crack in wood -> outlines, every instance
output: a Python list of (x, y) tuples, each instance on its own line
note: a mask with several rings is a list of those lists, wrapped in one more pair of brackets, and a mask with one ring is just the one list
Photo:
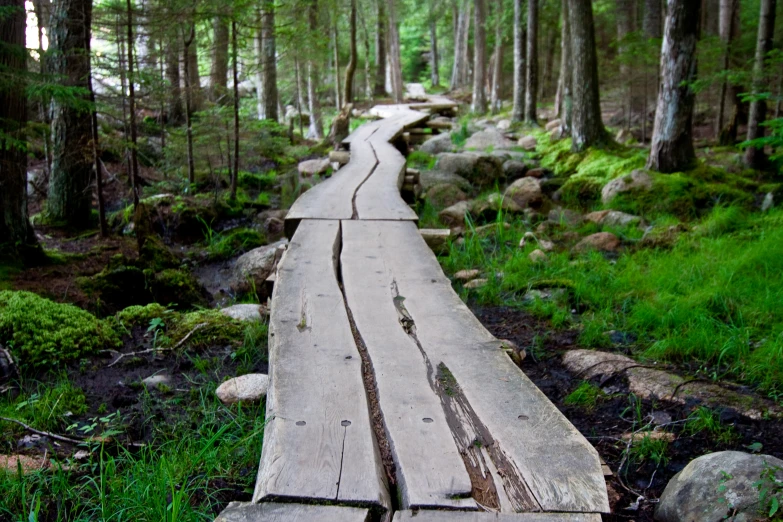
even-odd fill
[(359, 218), (357, 206), (356, 202), (358, 194), (362, 187), (370, 178), (376, 170), (378, 168), (379, 162), (377, 155), (374, 148), (370, 142), (368, 141), (370, 136), (372, 136), (377, 129), (370, 134), (365, 141), (369, 147), (375, 159), (375, 163), (373, 167), (365, 178), (357, 187), (352, 196), (352, 220), (358, 220)]

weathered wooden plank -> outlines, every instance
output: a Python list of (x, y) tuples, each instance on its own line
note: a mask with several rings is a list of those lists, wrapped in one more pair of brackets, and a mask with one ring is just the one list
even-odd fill
[(300, 224), (279, 266), (272, 302), (269, 351), (270, 383), (267, 401), (267, 419), (254, 501), (283, 498), (341, 502), (348, 504), (389, 506), (388, 491), (370, 423), (368, 405), (362, 378), (361, 361), (349, 322), (342, 293), (337, 282), (337, 253), (340, 247), (340, 225), (338, 221), (306, 220)]
[(214, 522), (310, 522), (314, 521), (325, 522), (369, 522), (369, 510), (367, 509), (338, 506), (314, 505), (308, 505), (288, 503), (262, 503), (258, 504), (246, 503), (239, 503), (231, 505), (216, 518)]
[(393, 518), (393, 522), (519, 522), (600, 522), (602, 517), (598, 514), (566, 513), (537, 513), (503, 514), (484, 512), (478, 512), (430, 511), (426, 510), (408, 511), (398, 511)]
[(378, 163), (374, 172), (358, 190), (355, 199), (356, 214), (360, 220), (403, 220), (418, 221), (418, 216), (405, 202), (400, 195), (406, 164), (405, 158), (394, 147), (387, 143), (378, 144), (370, 142), (375, 151)]
[(348, 306), (374, 372), (379, 406), (382, 412), (388, 440), (395, 461), (398, 489), (403, 508), (431, 507), (447, 507), (478, 508), (470, 496), (472, 484), (448, 426), (435, 387), (433, 369), (428, 367), (421, 351), (412, 337), (405, 332), (397, 306), (396, 283), (383, 258), (368, 254), (364, 245), (357, 243), (364, 236), (353, 233), (355, 222), (345, 222), (341, 258), (341, 272)]
[[(352, 222), (344, 224), (344, 237), (353, 243), (365, 245), (365, 255), (382, 258), (395, 280), (418, 341), (433, 368), (437, 368), (440, 385), (449, 392), (440, 394), (455, 437), (464, 440), (462, 450), (472, 454), (478, 466), (491, 472), (493, 467), (503, 470), (500, 480), (494, 480), (497, 496), (489, 495), (484, 502), (493, 502), (505, 512), (542, 510), (560, 512), (608, 512), (609, 508), (605, 484), (597, 452), (544, 395), (503, 352), (499, 341), (486, 331), (457, 295), (413, 223), (407, 222)], [(482, 442), (480, 452), (473, 446), (476, 439)]]
[(375, 169), (377, 161), (371, 145), (365, 141), (356, 141), (352, 146), (350, 162), (338, 171), (329, 179), (315, 186), (300, 196), (292, 206), (287, 215), (285, 229), (287, 237), (291, 237), (301, 219), (331, 219), (335, 220), (350, 219), (354, 216), (354, 208), (353, 201), (356, 191)]
[(373, 122), (364, 124), (360, 126), (340, 143), (350, 149), (351, 142), (356, 141), (365, 141), (380, 127), (381, 121), (375, 121)]

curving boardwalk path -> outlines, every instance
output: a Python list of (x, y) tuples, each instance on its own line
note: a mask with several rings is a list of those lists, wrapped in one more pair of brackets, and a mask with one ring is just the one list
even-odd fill
[(426, 103), (374, 107), (373, 112), (384, 119), (361, 126), (343, 142), (351, 151), (351, 161), (327, 180), (303, 194), (291, 208), (285, 223), (291, 242), (278, 268), (270, 319), (270, 387), (267, 399), (267, 422), (253, 502), (230, 507), (218, 517), (219, 521), (350, 521), (483, 522), (595, 522), (610, 508), (598, 453), (501, 349), (501, 343), (484, 328), (458, 296), (417, 229), (417, 216), (399, 195), (406, 169), (401, 138), (405, 129), (424, 124), (435, 112), (457, 108), (453, 101), (432, 96)]

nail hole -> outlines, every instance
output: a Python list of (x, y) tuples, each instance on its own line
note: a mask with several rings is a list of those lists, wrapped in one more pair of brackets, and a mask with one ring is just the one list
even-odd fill
[(306, 425), (306, 422), (304, 421), (297, 421), (296, 424), (298, 426), (302, 426)]
[(351, 425), (351, 421), (347, 420), (343, 420), (342, 422), (341, 420), (341, 426), (342, 426), (346, 427)]
[(530, 418), (526, 415), (519, 415), (518, 418), (520, 420), (527, 420)]
[(345, 359), (345, 360), (349, 360), (352, 359), (352, 356), (348, 355), (350, 356), (346, 356)]
[(432, 278), (431, 283), (435, 283), (438, 281), (434, 279), (433, 280)]
[(434, 422), (432, 418), (426, 418), (426, 417), (421, 420), (426, 423), (430, 423)]

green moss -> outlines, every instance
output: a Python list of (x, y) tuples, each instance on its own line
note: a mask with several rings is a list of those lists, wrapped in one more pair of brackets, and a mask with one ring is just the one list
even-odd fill
[(246, 171), (239, 171), (239, 175), (237, 179), (237, 186), (246, 190), (256, 190), (263, 191), (272, 189), (276, 184), (278, 180), (277, 172), (273, 170), (265, 173), (254, 173)]
[(157, 273), (153, 273), (148, 270), (144, 272), (149, 283), (152, 294), (156, 302), (172, 306), (178, 309), (186, 309), (196, 305), (206, 305), (200, 284), (189, 271), (178, 269), (167, 269)]
[(435, 157), (425, 152), (419, 151), (414, 151), (408, 156), (407, 161), (408, 165), (412, 167), (417, 168), (424, 170), (431, 170), (434, 166), (436, 161)]
[(266, 237), (257, 230), (245, 228), (238, 228), (226, 232), (213, 235), (207, 240), (207, 251), (209, 258), (214, 260), (223, 259), (227, 259), (233, 256), (263, 245), (267, 243)]
[(186, 346), (193, 349), (202, 349), (212, 346), (238, 346), (242, 343), (245, 333), (244, 327), (240, 321), (231, 318), (216, 310), (200, 310), (182, 315), (180, 320), (176, 321), (169, 330), (169, 336), (171, 345), (175, 346), (190, 334)]
[(0, 342), (8, 347), (16, 357), (23, 368), (54, 366), (83, 357), (100, 349), (117, 347), (120, 343), (119, 337), (109, 323), (98, 319), (87, 312), (69, 304), (59, 304), (29, 292), (1, 291), (0, 296)]
[(118, 322), (127, 329), (135, 326), (147, 325), (152, 320), (156, 318), (162, 318), (171, 312), (161, 305), (157, 303), (152, 303), (144, 306), (138, 305), (129, 307), (117, 313), (115, 317)]
[(600, 398), (604, 395), (601, 389), (587, 381), (583, 381), (575, 390), (565, 397), (564, 402), (566, 405), (579, 407), (589, 411), (593, 410), (597, 404)]
[(149, 235), (145, 240), (140, 252), (140, 260), (144, 267), (157, 271), (169, 268), (177, 267), (181, 264), (179, 259), (169, 250), (157, 236)]

